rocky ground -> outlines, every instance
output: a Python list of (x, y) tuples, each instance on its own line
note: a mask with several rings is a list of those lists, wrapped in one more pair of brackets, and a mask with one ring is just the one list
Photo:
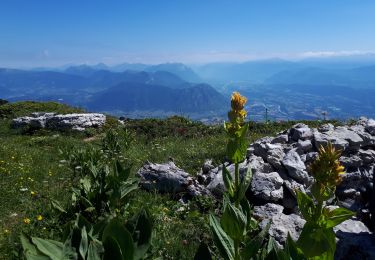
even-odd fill
[[(251, 144), (248, 149), (247, 159), (239, 166), (243, 173), (250, 166), (253, 171), (253, 179), (247, 195), (254, 206), (254, 217), (259, 220), (262, 227), (272, 219), (272, 224), (269, 232), (279, 244), (283, 245), (289, 232), (293, 238), (297, 239), (305, 221), (300, 217), (294, 191), (298, 189), (308, 193), (313, 180), (309, 172), (309, 165), (317, 156), (317, 151), (320, 146), (331, 142), (335, 148), (342, 150), (341, 163), (347, 168), (341, 184), (337, 188), (336, 195), (337, 199), (331, 202), (332, 207), (339, 206), (354, 210), (357, 214), (355, 218), (345, 221), (334, 229), (338, 241), (337, 246), (336, 259), (375, 259), (375, 240), (372, 232), (371, 215), (373, 193), (373, 177), (375, 166), (375, 119), (362, 118), (353, 125), (335, 127), (329, 123), (316, 129), (303, 124), (297, 124), (273, 137), (265, 137)], [(175, 166), (173, 162), (162, 164), (147, 163), (137, 172), (141, 178), (141, 186), (146, 189), (175, 194), (183, 194), (183, 199), (199, 195), (206, 195), (220, 197), (224, 190), (221, 167), (213, 167), (209, 159), (195, 178)], [(228, 170), (233, 174), (234, 166), (227, 163)]]

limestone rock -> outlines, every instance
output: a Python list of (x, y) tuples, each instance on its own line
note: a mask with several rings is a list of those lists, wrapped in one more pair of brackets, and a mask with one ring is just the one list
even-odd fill
[(305, 165), (300, 158), (299, 154), (294, 150), (290, 150), (284, 157), (282, 161), (283, 164), (287, 170), (288, 171), (288, 175), (296, 180), (301, 183), (308, 183), (309, 181), (309, 177), (307, 172), (306, 171), (306, 167)]
[(335, 258), (336, 260), (353, 259), (375, 259), (375, 240), (373, 235), (363, 223), (357, 220), (350, 219), (343, 222), (334, 228), (337, 239)]
[(40, 129), (45, 128), (55, 130), (63, 130), (70, 129), (77, 130), (81, 131), (91, 127), (100, 127), (104, 125), (106, 121), (106, 116), (102, 114), (96, 113), (92, 113), (70, 114), (63, 115), (52, 113), (42, 113), (40, 112), (36, 113), (32, 113), (31, 116), (20, 117), (12, 120), (12, 127), (15, 128), (31, 127), (33, 129)]
[(251, 184), (251, 190), (254, 196), (258, 199), (264, 201), (277, 201), (283, 199), (283, 180), (276, 171), (269, 173), (258, 173), (254, 174)]
[(269, 233), (279, 244), (284, 245), (287, 238), (289, 232), (293, 240), (297, 240), (299, 236), (306, 221), (299, 216), (295, 214), (286, 215), (286, 214), (281, 213), (276, 215), (276, 214), (269, 218), (266, 218), (259, 223), (260, 227), (264, 229), (270, 220), (272, 220), (270, 228)]

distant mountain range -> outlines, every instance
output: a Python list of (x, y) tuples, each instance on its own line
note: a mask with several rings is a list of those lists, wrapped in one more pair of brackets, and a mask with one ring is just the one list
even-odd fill
[(203, 116), (207, 113), (219, 113), (223, 111), (224, 96), (208, 84), (191, 83), (166, 70), (178, 72), (188, 77), (198, 78), (191, 69), (186, 69), (185, 66), (168, 64), (169, 65), (151, 66), (145, 71), (135, 71), (127, 70), (123, 72), (115, 72), (101, 69), (105, 66), (93, 67), (85, 65), (68, 67), (63, 71), (30, 71), (11, 69), (0, 69), (0, 97), (12, 100), (23, 100), (27, 99), (38, 100), (54, 100), (61, 101), (87, 108), (93, 111), (104, 111), (118, 114), (144, 111), (148, 113), (156, 111), (160, 114), (169, 113), (199, 114)]
[(346, 57), (312, 58), (296, 61), (278, 59), (263, 60), (238, 63), (229, 62), (187, 66), (180, 63), (169, 63), (154, 65), (126, 63), (111, 66), (101, 63), (94, 65), (73, 65), (56, 68), (37, 68), (30, 70), (0, 69), (0, 98), (6, 98), (10, 100), (56, 100), (87, 108), (94, 111), (103, 111), (118, 115), (125, 114), (135, 117), (142, 117), (146, 115), (159, 116), (181, 113), (194, 118), (220, 117), (225, 118), (229, 95), (234, 91), (241, 91), (249, 98), (248, 106), (254, 119), (263, 119), (266, 107), (269, 115), (275, 119), (285, 120), (290, 119), (319, 118), (322, 112), (327, 112), (331, 118), (347, 118), (353, 116), (365, 115), (375, 117), (375, 55), (368, 55), (364, 58), (354, 56)]

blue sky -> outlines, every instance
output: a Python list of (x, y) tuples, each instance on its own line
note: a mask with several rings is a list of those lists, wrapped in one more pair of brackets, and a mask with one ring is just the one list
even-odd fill
[(293, 59), (314, 56), (348, 55), (375, 51), (375, 1), (363, 0), (273, 0), (252, 1), (222, 0), (147, 0), (128, 1), (92, 0), (63, 0), (59, 1), (37, 0), (0, 0), (0, 66), (54, 66), (70, 63), (92, 63), (103, 62), (109, 64), (125, 62), (137, 62), (150, 63), (171, 62), (200, 63), (220, 61), (239, 61), (277, 57)]

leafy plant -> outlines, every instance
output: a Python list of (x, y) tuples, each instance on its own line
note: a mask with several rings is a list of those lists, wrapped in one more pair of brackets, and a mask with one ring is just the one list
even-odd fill
[(105, 219), (93, 225), (80, 214), (70, 229), (69, 235), (64, 243), (58, 241), (33, 237), (30, 238), (21, 233), (21, 242), (26, 259), (49, 259), (53, 260), (70, 259), (74, 260), (78, 259), (83, 260), (116, 259), (123, 260), (142, 259), (146, 254), (150, 246), (152, 233), (152, 225), (146, 210), (142, 210), (140, 213), (126, 224), (122, 219), (117, 217), (109, 220)]
[[(246, 135), (248, 128), (248, 124), (245, 124), (246, 111), (243, 109), (247, 99), (243, 97), (235, 91), (232, 96), (231, 105), (232, 110), (228, 112), (229, 122), (225, 123), (225, 129), (228, 136), (227, 151), (227, 155), (231, 161), (235, 164), (234, 180), (227, 168), (223, 165), (223, 179), (226, 189), (224, 196), (223, 207), (223, 213), (220, 219), (216, 218), (212, 213), (209, 217), (209, 222), (214, 242), (221, 255), (225, 259), (232, 259), (236, 260), (243, 259), (249, 259), (256, 256), (261, 248), (268, 234), (269, 225), (252, 239), (252, 235), (257, 227), (257, 223), (251, 216), (251, 208), (245, 194), (251, 182), (252, 174), (250, 166), (241, 181), (239, 170), (239, 164), (245, 159), (247, 146), (246, 139)], [(204, 247), (200, 247), (197, 254), (207, 254), (207, 250), (204, 250)]]
[(73, 188), (72, 201), (75, 206), (86, 212), (90, 212), (94, 211), (98, 214), (102, 214), (104, 212), (109, 212), (119, 208), (125, 204), (127, 195), (138, 188), (138, 180), (132, 176), (131, 176), (129, 167), (124, 167), (117, 161), (110, 166), (106, 165), (95, 166), (90, 164), (87, 173), (88, 174), (80, 179), (78, 187)]
[(319, 150), (319, 157), (311, 164), (311, 171), (315, 179), (314, 183), (311, 190), (311, 196), (299, 191), (298, 190), (297, 195), (298, 206), (302, 215), (306, 221), (300, 236), (297, 242), (297, 246), (301, 249), (307, 258), (333, 259), (336, 248), (335, 234), (333, 230), (333, 227), (348, 219), (354, 215), (354, 213), (344, 208), (336, 208), (332, 210), (326, 206), (326, 201), (334, 197), (336, 186), (340, 183), (342, 174), (344, 174), (344, 167), (340, 165), (338, 160), (340, 156), (340, 151), (335, 150), (330, 142), (327, 147), (321, 147)]

